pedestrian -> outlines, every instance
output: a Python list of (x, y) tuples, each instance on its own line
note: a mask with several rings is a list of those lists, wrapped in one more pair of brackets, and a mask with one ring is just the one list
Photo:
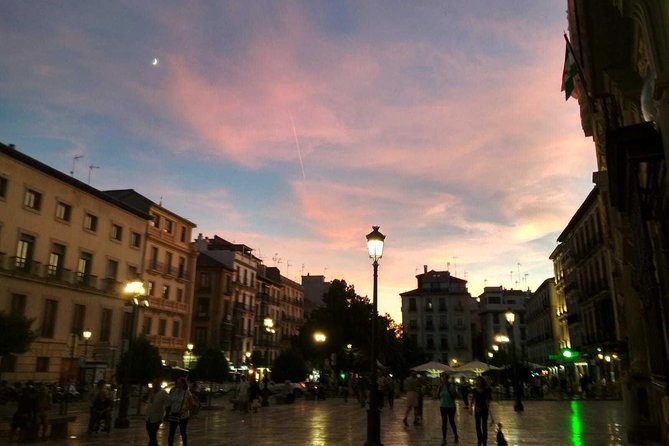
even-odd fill
[(492, 392), (484, 377), (480, 376), (476, 378), (475, 386), (472, 393), (471, 404), (473, 405), (478, 446), (487, 446), (487, 425), (490, 408), (490, 402), (492, 398)]
[(240, 380), (237, 386), (237, 402), (241, 410), (246, 413), (249, 409), (249, 393), (250, 385), (245, 375), (241, 375)]
[(425, 378), (422, 374), (417, 374), (416, 388), (418, 399), (416, 407), (414, 421), (414, 426), (418, 426), (422, 424), (423, 418), (423, 408), (424, 396), (427, 390), (427, 384)]
[(358, 380), (358, 399), (362, 408), (366, 408), (367, 397), (369, 384), (367, 376), (360, 376)]
[(395, 382), (394, 378), (392, 374), (388, 374), (385, 378), (384, 384), (385, 388), (385, 392), (387, 396), (387, 400), (390, 408), (392, 410), (394, 406), (395, 392)]
[(413, 410), (415, 420), (417, 416), (418, 394), (417, 389), (418, 383), (415, 371), (411, 371), (409, 376), (404, 380), (403, 386), (406, 393), (406, 407), (404, 416), (403, 421), (405, 427), (409, 425), (408, 422), (408, 417), (412, 410)]
[(175, 381), (175, 386), (171, 391), (169, 395), (170, 399), (170, 406), (168, 418), (169, 423), (168, 442), (168, 446), (173, 446), (177, 427), (178, 426), (183, 446), (187, 446), (187, 427), (190, 416), (190, 411), (193, 405), (193, 399), (185, 377), (180, 377)]
[(152, 382), (150, 391), (147, 397), (146, 416), (146, 429), (149, 439), (148, 446), (158, 446), (157, 433), (165, 416), (167, 408), (170, 406), (171, 402), (170, 398), (166, 391), (161, 387), (161, 382), (160, 378), (155, 378)]
[(19, 383), (15, 385), (18, 394), (17, 409), (13, 415), (10, 427), (10, 431), (9, 442), (14, 441), (17, 430), (18, 436), (17, 440), (20, 442), (34, 440), (35, 432), (36, 404), (36, 399), (29, 381), (24, 387)]
[(446, 445), (448, 425), (449, 423), (454, 435), (454, 441), (456, 444), (459, 440), (457, 428), (455, 423), (456, 405), (455, 401), (457, 396), (455, 385), (449, 380), (449, 375), (443, 372), (440, 376), (441, 381), (437, 393), (439, 403), (442, 426), (442, 444)]
[(89, 420), (88, 433), (90, 434), (96, 432), (100, 429), (100, 422), (104, 420), (104, 427), (103, 431), (109, 433), (111, 426), (111, 411), (113, 402), (112, 397), (107, 387), (105, 380), (102, 379), (97, 382), (96, 388), (92, 395)]
[(44, 383), (39, 383), (36, 400), (36, 409), (37, 431), (42, 440), (46, 440), (48, 427), (48, 413), (52, 406), (52, 396), (50, 390)]
[(464, 403), (465, 409), (469, 409), (469, 398), (470, 388), (469, 384), (465, 378), (460, 385), (460, 391), (462, 399)]

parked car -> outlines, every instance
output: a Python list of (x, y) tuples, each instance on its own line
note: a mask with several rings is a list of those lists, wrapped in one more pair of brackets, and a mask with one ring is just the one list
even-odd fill
[[(268, 384), (268, 388), (272, 393), (277, 394), (284, 394), (288, 393), (287, 390), (289, 388), (291, 393), (296, 397), (303, 396), (307, 389), (307, 385), (303, 382), (295, 382), (287, 381), (283, 383), (276, 383), (271, 380)], [(262, 389), (262, 383), (261, 386)]]

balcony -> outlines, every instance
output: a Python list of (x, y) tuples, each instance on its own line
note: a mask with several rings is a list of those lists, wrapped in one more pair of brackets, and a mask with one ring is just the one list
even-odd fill
[(189, 309), (188, 304), (167, 299), (156, 297), (151, 296), (149, 299), (149, 304), (151, 309), (155, 310), (159, 310), (179, 313), (184, 314), (188, 313)]
[(152, 345), (161, 349), (165, 349), (186, 350), (186, 342), (184, 339), (167, 336), (153, 335), (146, 335), (146, 337)]

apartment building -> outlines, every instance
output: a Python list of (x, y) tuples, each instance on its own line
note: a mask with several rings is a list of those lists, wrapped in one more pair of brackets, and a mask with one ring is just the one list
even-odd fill
[(271, 367), (273, 360), (277, 357), (280, 352), (280, 345), (281, 333), (278, 329), (282, 325), (281, 314), (281, 295), (283, 291), (283, 286), (279, 269), (275, 267), (269, 267), (259, 264), (257, 276), (259, 288), (256, 301), (255, 316), (254, 348), (263, 352), (263, 367)]
[[(566, 307), (560, 310), (559, 314), (562, 330), (566, 324), (570, 336), (567, 347), (580, 352), (580, 361), (574, 361), (569, 378), (576, 382), (582, 374), (587, 374), (596, 380), (617, 381), (620, 377), (619, 363), (618, 359), (624, 350), (618, 335), (616, 308), (613, 297), (610, 257), (610, 252), (605, 242), (605, 204), (601, 199), (599, 187), (595, 186), (579, 208), (558, 238), (558, 244), (552, 256), (556, 273), (556, 293), (563, 296)], [(613, 360), (605, 361), (606, 357)]]
[(226, 266), (224, 262), (214, 258), (205, 251), (198, 254), (196, 265), (195, 303), (192, 322), (192, 340), (197, 351), (208, 347), (219, 348), (229, 361), (231, 357), (233, 333), (233, 301), (234, 291), (233, 282), (235, 270), (230, 267)]
[(413, 290), (401, 293), (401, 302), (402, 322), (406, 334), (437, 361), (447, 363), (456, 361), (462, 363), (473, 360), (472, 335), (472, 312), (475, 308), (476, 303), (467, 290), (466, 281), (451, 275), (449, 271), (439, 271), (429, 270), (425, 265), (424, 273), (416, 276), (418, 286)]
[[(204, 237), (200, 233), (196, 242), (198, 252), (204, 253), (220, 262), (233, 271), (232, 288), (232, 317), (231, 338), (230, 363), (238, 367), (246, 363), (246, 353), (250, 354), (254, 348), (256, 328), (256, 301), (260, 288), (257, 277), (257, 273), (261, 260), (253, 254), (253, 249), (245, 245), (232, 243), (216, 235), (212, 238)], [(209, 338), (196, 337), (194, 341), (198, 344), (209, 344)], [(198, 336), (203, 336), (206, 332), (200, 331)]]
[[(525, 345), (527, 334), (525, 304), (530, 295), (530, 291), (507, 289), (502, 286), (485, 287), (483, 292), (478, 298), (478, 314), (481, 326), (482, 338), (484, 351), (489, 352), (493, 351), (493, 345), (497, 345), (501, 348), (514, 348), (521, 357), (525, 354)], [(515, 315), (515, 322), (510, 328), (504, 315), (510, 309)], [(511, 345), (500, 345), (498, 335), (504, 335), (512, 342), (516, 343), (515, 348)]]
[(622, 389), (627, 415), (626, 429), (629, 442), (658, 441), (669, 436), (669, 426), (662, 421), (662, 399), (665, 395), (669, 365), (669, 262), (667, 215), (669, 208), (666, 159), (669, 154), (669, 115), (667, 105), (669, 98), (669, 29), (666, 25), (669, 7), (666, 1), (631, 0), (612, 1), (567, 0), (568, 34), (582, 73), (577, 81), (580, 91), (578, 102), (581, 122), (585, 137), (592, 138), (598, 170), (592, 177), (605, 197), (607, 230), (604, 239), (611, 252), (611, 272), (620, 336), (625, 342), (625, 352), (621, 361), (623, 372), (629, 378)]
[(559, 342), (560, 336), (557, 316), (558, 308), (558, 300), (556, 291), (554, 278), (548, 278), (530, 295), (525, 304), (525, 308), (527, 331), (527, 338), (526, 342), (527, 350), (527, 358), (530, 362), (543, 365), (548, 364), (549, 356), (559, 354), (560, 350)]
[(323, 296), (328, 292), (331, 282), (326, 281), (324, 275), (312, 275), (309, 274), (301, 276), (301, 280), (304, 296), (304, 313), (306, 318), (314, 310), (324, 305), (323, 300)]
[(303, 286), (296, 282), (281, 275), (282, 289), (280, 300), (281, 314), (278, 329), (280, 336), (279, 340), (281, 351), (290, 348), (291, 338), (298, 335), (300, 329), (305, 321), (305, 315), (304, 305), (305, 299)]
[(193, 306), (193, 294), (195, 267), (197, 252), (191, 240), (192, 231), (197, 225), (145, 197), (131, 189), (104, 191), (110, 196), (151, 216), (145, 230), (146, 238), (142, 276), (147, 286), (149, 308), (144, 308), (140, 317), (141, 331), (153, 345), (157, 347), (165, 364), (173, 366), (183, 366), (185, 354), (191, 331), (190, 325)]
[[(111, 376), (112, 370), (118, 360), (123, 342), (132, 332), (131, 311), (123, 294), (124, 284), (139, 277), (146, 243), (145, 231), (149, 215), (20, 152), (14, 147), (0, 144), (0, 310), (23, 315), (34, 320), (32, 327), (38, 336), (29, 351), (21, 355), (2, 357), (2, 378), (9, 381), (26, 381), (63, 382), (81, 380), (84, 372), (91, 379)], [(82, 336), (83, 330), (90, 330), (92, 336), (86, 341)]]

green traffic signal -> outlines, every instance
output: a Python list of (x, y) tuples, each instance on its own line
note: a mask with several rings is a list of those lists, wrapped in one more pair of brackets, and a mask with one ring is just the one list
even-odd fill
[(579, 356), (579, 352), (571, 350), (571, 349), (566, 348), (561, 351), (563, 358), (568, 359), (573, 359)]

